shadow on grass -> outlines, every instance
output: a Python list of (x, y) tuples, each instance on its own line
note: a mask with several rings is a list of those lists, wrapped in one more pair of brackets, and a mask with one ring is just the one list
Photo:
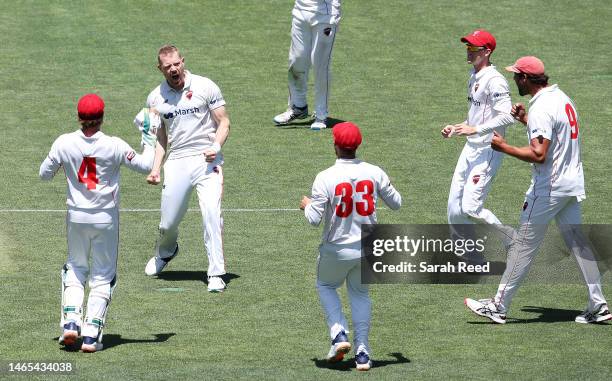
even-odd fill
[[(132, 339), (124, 338), (120, 335), (116, 334), (105, 334), (102, 340), (103, 346), (103, 350), (107, 350), (116, 346), (125, 344), (140, 343), (160, 343), (165, 342), (171, 337), (177, 334), (174, 333), (162, 333), (156, 334), (154, 339)], [(70, 352), (74, 352), (80, 350), (80, 339), (78, 344), (72, 347), (63, 347), (62, 350)], [(56, 341), (60, 338), (56, 337), (52, 339)]]
[[(580, 314), (581, 311), (570, 309), (566, 309), (550, 308), (534, 306), (525, 306), (520, 310), (529, 313), (540, 314), (536, 317), (527, 319), (508, 318), (506, 323), (515, 324), (540, 323), (573, 322), (576, 316)], [(483, 316), (482, 321), (476, 321), (468, 322), (468, 324), (496, 324)]]
[[(319, 368), (329, 369), (333, 370), (342, 371), (351, 371), (351, 369), (356, 368), (355, 362), (353, 358), (349, 357), (343, 361), (335, 363), (330, 363), (324, 359), (319, 359), (315, 358), (311, 359), (315, 364)], [(396, 359), (392, 360), (372, 360), (372, 368), (377, 368), (397, 364), (410, 363), (410, 360), (398, 352), (388, 354)]]
[[(206, 271), (164, 271), (157, 275), (157, 278), (167, 281), (189, 281), (198, 280), (202, 281), (206, 284), (208, 284), (208, 277)], [(227, 273), (221, 277), (226, 284), (229, 284), (232, 280), (240, 277), (239, 275), (232, 273)]]
[[(311, 124), (314, 122), (314, 118), (308, 118), (303, 120), (297, 121), (284, 125), (277, 125), (276, 127), (280, 129), (291, 129), (310, 128)], [(333, 128), (333, 126), (337, 124), (345, 121), (346, 120), (328, 117), (326, 125), (328, 129)]]

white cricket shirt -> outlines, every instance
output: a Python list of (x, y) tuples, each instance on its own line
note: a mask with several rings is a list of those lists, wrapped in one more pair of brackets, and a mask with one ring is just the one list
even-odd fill
[(122, 163), (131, 169), (147, 174), (151, 169), (154, 157), (154, 148), (146, 145), (142, 155), (137, 154), (126, 142), (119, 138), (108, 136), (99, 131), (90, 137), (86, 137), (81, 130), (62, 135), (55, 140), (47, 157), (40, 166), (39, 176), (44, 180), (51, 180), (58, 170), (63, 167), (67, 181), (67, 205), (69, 209), (68, 217), (70, 221), (81, 223), (111, 223), (111, 209), (118, 208), (119, 198), (120, 167)]
[(506, 127), (514, 122), (510, 113), (512, 107), (509, 88), (505, 77), (496, 70), (495, 66), (490, 65), (477, 72), (473, 69), (470, 72), (467, 89), (469, 109), (468, 114), (467, 124), (478, 129), (480, 133), (466, 137), (467, 141), (476, 145), (486, 145), (490, 144), (494, 130), (504, 137)]
[[(212, 116), (211, 111), (226, 104), (219, 88), (214, 82), (207, 78), (192, 74), (186, 70), (185, 84), (182, 90), (177, 91), (170, 87), (165, 80), (148, 95), (147, 102), (147, 107), (157, 107), (162, 113), (162, 122), (168, 138), (167, 155), (168, 160), (189, 156), (202, 155), (204, 151), (212, 146), (216, 137), (217, 125)], [(217, 156), (216, 163), (221, 164), (223, 160), (221, 151)]]
[(386, 173), (380, 168), (357, 159), (337, 159), (335, 165), (321, 172), (317, 175), (312, 188), (312, 201), (305, 209), (305, 215), (310, 224), (317, 225), (324, 219), (325, 223), (322, 236), (322, 243), (326, 243), (346, 245), (361, 241), (361, 224), (373, 224), (377, 223), (376, 212), (376, 205), (379, 195), (391, 209), (398, 209), (401, 205), (401, 196), (392, 185)]
[(580, 150), (581, 135), (577, 111), (572, 101), (556, 84), (541, 89), (530, 101), (527, 129), (529, 141), (540, 136), (550, 141), (546, 156), (545, 162), (541, 164), (532, 163), (532, 183), (526, 194), (536, 196), (585, 196), (583, 169)]
[(341, 0), (296, 0), (295, 3), (294, 8), (303, 11), (327, 15), (340, 15)]

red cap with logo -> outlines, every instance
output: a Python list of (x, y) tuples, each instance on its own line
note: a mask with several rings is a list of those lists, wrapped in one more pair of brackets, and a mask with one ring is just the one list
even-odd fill
[(79, 99), (77, 107), (78, 115), (81, 120), (95, 120), (103, 118), (105, 104), (101, 97), (95, 94), (87, 94)]
[(490, 50), (494, 51), (496, 47), (496, 41), (491, 33), (483, 29), (478, 29), (467, 35), (461, 38), (461, 42), (480, 47), (485, 47)]
[(362, 142), (362, 136), (360, 131), (358, 127), (354, 124), (350, 122), (342, 122), (334, 126), (332, 131), (334, 140), (334, 144), (343, 149), (352, 150), (357, 149)]
[(522, 73), (530, 75), (541, 75), (545, 74), (545, 68), (543, 62), (538, 58), (534, 56), (526, 56), (520, 58), (512, 65), (505, 68), (507, 71), (517, 73)]

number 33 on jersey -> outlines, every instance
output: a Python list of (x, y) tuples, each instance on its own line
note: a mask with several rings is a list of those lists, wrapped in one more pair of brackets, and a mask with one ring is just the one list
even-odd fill
[(312, 202), (306, 206), (305, 213), (308, 220), (312, 225), (317, 225), (324, 219), (323, 241), (334, 244), (350, 244), (361, 241), (361, 224), (377, 224), (376, 211), (376, 204), (379, 197), (392, 209), (398, 209), (401, 205), (401, 196), (392, 185), (386, 173), (380, 168), (357, 159), (337, 159), (335, 165), (319, 173), (314, 182), (312, 190)]

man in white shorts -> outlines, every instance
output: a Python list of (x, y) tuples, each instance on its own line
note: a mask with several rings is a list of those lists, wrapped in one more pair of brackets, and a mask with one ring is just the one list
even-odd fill
[(292, 13), (291, 44), (289, 52), (289, 69), (288, 73), (289, 95), (289, 106), (287, 111), (275, 116), (273, 120), (276, 125), (286, 125), (298, 119), (304, 119), (309, 116), (307, 102), (308, 73), (312, 64), (315, 75), (315, 120), (311, 126), (311, 130), (320, 130), (327, 127), (330, 71), (332, 51), (341, 15), (341, 0), (296, 0)]
[(330, 362), (337, 362), (343, 359), (345, 354), (350, 351), (351, 345), (348, 339), (348, 326), (337, 291), (345, 280), (351, 306), (353, 326), (355, 333), (354, 341), (356, 366), (358, 370), (369, 370), (372, 365), (368, 340), (371, 315), (371, 303), (368, 293), (368, 286), (361, 283), (361, 224), (376, 224), (376, 206), (379, 196), (393, 211), (401, 207), (401, 196), (392, 185), (386, 173), (380, 168), (357, 159), (355, 153), (362, 140), (359, 128), (351, 122), (342, 122), (333, 127), (334, 146), (337, 158), (335, 165), (319, 173), (314, 181), (311, 198), (303, 196), (300, 206), (310, 224), (317, 226), (324, 220), (324, 226), (317, 264), (317, 287), (321, 303), (325, 312), (332, 343), (326, 359)]
[(517, 147), (507, 144), (501, 135), (495, 134), (491, 144), (493, 149), (533, 164), (532, 181), (525, 200), (515, 241), (508, 255), (507, 266), (494, 298), (477, 300), (467, 298), (464, 302), (471, 311), (496, 323), (505, 323), (508, 310), (521, 282), (527, 274), (530, 266), (545, 236), (549, 223), (555, 219), (566, 244), (573, 254), (582, 272), (588, 291), (588, 303), (585, 311), (574, 319), (579, 323), (594, 323), (612, 319), (601, 286), (601, 276), (593, 253), (577, 225), (581, 224), (581, 203), (585, 198), (584, 180), (581, 156), (579, 120), (573, 101), (556, 85), (549, 85), (544, 65), (540, 59), (528, 55), (517, 60), (515, 64), (505, 69), (512, 72), (521, 96), (531, 95), (529, 111), (527, 115), (523, 104), (518, 103), (512, 107), (512, 115), (526, 126), (530, 146)]
[(492, 64), (490, 58), (496, 47), (496, 40), (487, 30), (479, 29), (461, 38), (461, 42), (466, 43), (467, 53), (467, 62), (473, 66), (468, 82), (467, 91), (467, 98), (469, 105), (468, 118), (464, 122), (444, 127), (441, 132), (445, 138), (455, 135), (466, 136), (467, 140), (458, 160), (452, 180), (449, 195), (447, 212), (449, 225), (483, 223), (494, 224), (502, 234), (502, 238), (507, 247), (511, 241), (512, 229), (501, 226), (500, 220), (488, 209), (484, 205), (496, 174), (502, 162), (503, 155), (489, 147), (494, 132), (504, 135), (507, 126), (514, 122), (511, 113), (511, 101), (508, 83)]
[[(112, 295), (116, 285), (119, 230), (119, 196), (120, 166), (124, 165), (133, 170), (147, 174), (153, 166), (155, 141), (154, 126), (143, 133), (142, 141), (144, 148), (142, 155), (135, 153), (129, 145), (120, 138), (105, 135), (100, 129), (103, 122), (104, 101), (96, 94), (87, 94), (79, 100), (77, 108), (81, 129), (71, 133), (64, 134), (55, 140), (47, 157), (40, 166), (39, 176), (44, 180), (51, 180), (62, 166), (67, 182), (67, 226), (68, 258), (62, 269), (62, 317), (60, 325), (64, 329), (59, 342), (68, 347), (74, 347), (82, 331), (83, 339), (81, 348), (83, 352), (94, 352), (102, 348), (102, 333)], [(82, 321), (84, 289), (87, 280), (90, 288), (85, 321)]]
[(159, 274), (164, 268), (178, 253), (178, 227), (188, 209), (191, 193), (194, 187), (197, 193), (204, 226), (204, 238), (209, 264), (207, 273), (208, 279), (208, 292), (222, 292), (226, 286), (221, 276), (226, 273), (225, 267), (222, 236), (223, 222), (221, 215), (221, 201), (223, 189), (223, 157), (221, 149), (228, 136), (230, 128), (230, 121), (225, 108), (225, 101), (218, 86), (210, 79), (190, 73), (184, 66), (184, 59), (174, 45), (164, 45), (158, 52), (158, 67), (166, 79), (148, 95), (146, 107), (155, 108), (160, 114), (162, 123), (157, 135), (159, 143), (153, 170), (148, 177), (149, 184), (159, 184), (161, 164), (165, 155), (164, 172), (164, 181), (161, 200), (161, 219), (159, 227), (159, 237), (156, 244), (155, 255), (146, 265), (145, 273), (150, 276)]

